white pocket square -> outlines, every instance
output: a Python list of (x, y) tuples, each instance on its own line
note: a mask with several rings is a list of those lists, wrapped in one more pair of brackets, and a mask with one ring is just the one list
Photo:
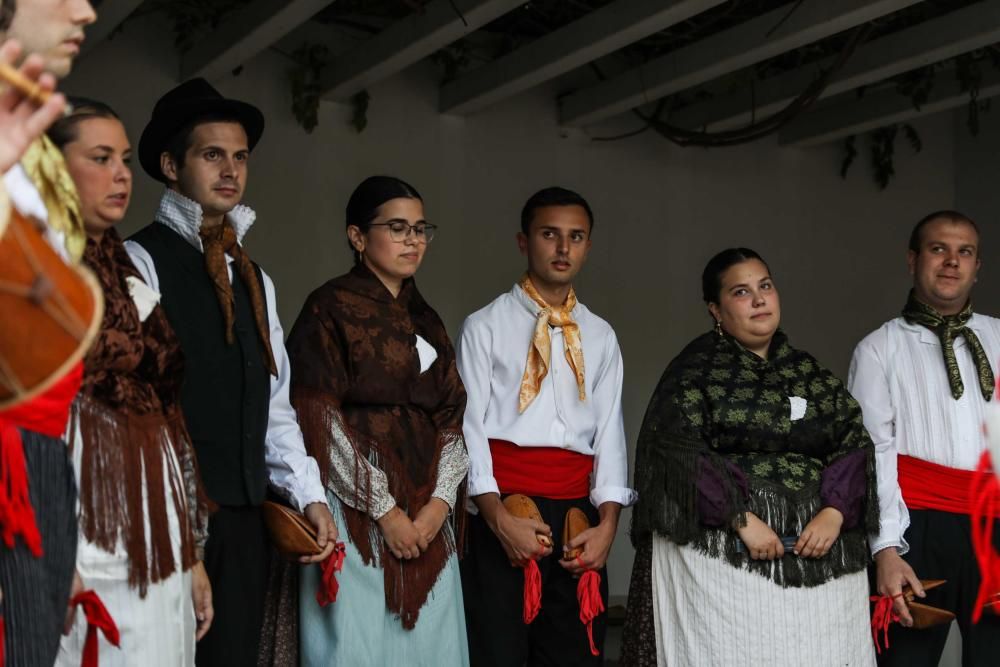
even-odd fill
[(140, 321), (144, 322), (161, 299), (161, 295), (150, 287), (143, 281), (133, 276), (128, 276), (126, 279), (130, 295), (138, 310)]
[(807, 403), (806, 399), (796, 396), (789, 396), (790, 406), (790, 420), (794, 421), (801, 419), (805, 416), (807, 408)]
[(422, 373), (429, 369), (438, 356), (435, 348), (419, 335), (415, 333), (416, 343), (416, 347), (420, 361), (420, 372)]

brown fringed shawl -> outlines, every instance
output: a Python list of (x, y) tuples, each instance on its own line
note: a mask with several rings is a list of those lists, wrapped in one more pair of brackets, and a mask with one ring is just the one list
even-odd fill
[[(412, 280), (406, 280), (396, 300), (369, 269), (359, 265), (347, 274), (330, 281), (310, 295), (286, 342), (292, 369), (291, 393), (309, 452), (318, 461), (325, 484), (330, 487), (331, 449), (350, 450), (354, 461), (354, 497), (343, 499), (348, 534), (367, 564), (379, 564), (384, 571), (386, 608), (398, 614), (405, 629), (414, 628), (421, 608), (451, 554), (461, 550), (464, 510), (464, 483), (460, 488), (455, 507), (454, 538), (449, 531), (440, 531), (425, 553), (412, 560), (397, 560), (387, 548), (376, 522), (367, 512), (349, 507), (371, 508), (371, 486), (362, 458), (386, 473), (390, 490), (399, 507), (412, 518), (430, 499), (435, 487), (439, 460), (444, 447), (460, 437), (466, 395), (456, 368), (454, 351), (439, 316), (425, 303)], [(438, 357), (423, 374), (414, 344), (417, 333), (436, 349)]]
[[(183, 359), (178, 342), (161, 308), (156, 306), (143, 323), (129, 290), (127, 278), (141, 279), (114, 228), (98, 242), (88, 239), (83, 260), (97, 276), (103, 288), (106, 304), (101, 330), (84, 361), (84, 382), (73, 409), (73, 424), (78, 424), (82, 442), (80, 490), (81, 528), (87, 539), (111, 553), (121, 538), (129, 557), (129, 582), (144, 598), (149, 583), (161, 581), (176, 571), (166, 508), (168, 490), (181, 527), (181, 569), (188, 570), (197, 560), (196, 548), (203, 546), (209, 504), (200, 486), (194, 454), (178, 401), (183, 374)], [(171, 448), (180, 468), (164, 465)], [(145, 513), (149, 520), (147, 544), (143, 497), (144, 485), (146, 492)]]
[[(864, 570), (870, 559), (866, 535), (878, 531), (879, 513), (873, 444), (862, 422), (861, 409), (840, 381), (807, 353), (792, 348), (780, 330), (774, 336), (766, 361), (744, 348), (729, 336), (709, 332), (693, 340), (667, 367), (648, 406), (637, 443), (635, 483), (640, 498), (632, 517), (632, 538), (637, 545), (656, 532), (679, 544), (690, 544), (710, 556), (770, 578), (779, 586), (812, 587), (843, 575)], [(748, 559), (734, 525), (745, 521), (744, 512), (751, 511), (782, 537), (799, 535), (807, 523), (824, 507), (837, 500), (846, 518), (840, 535), (827, 555), (818, 559), (796, 557), (788, 550), (783, 558), (773, 561)], [(712, 492), (721, 510), (718, 524), (704, 523), (706, 492)]]

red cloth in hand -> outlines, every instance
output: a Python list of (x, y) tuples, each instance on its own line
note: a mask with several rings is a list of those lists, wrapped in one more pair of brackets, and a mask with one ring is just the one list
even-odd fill
[(109, 643), (116, 647), (119, 646), (120, 638), (119, 631), (113, 619), (94, 590), (87, 590), (78, 594), (71, 599), (70, 604), (74, 606), (78, 605), (82, 607), (88, 624), (87, 633), (83, 652), (82, 667), (98, 667), (98, 657), (99, 649), (97, 631), (101, 631)]
[(337, 542), (333, 552), (320, 564), (321, 572), (321, 581), (316, 593), (316, 599), (321, 608), (335, 602), (339, 591), (339, 584), (335, 575), (342, 570), (343, 564), (346, 554), (346, 548), (344, 542)]

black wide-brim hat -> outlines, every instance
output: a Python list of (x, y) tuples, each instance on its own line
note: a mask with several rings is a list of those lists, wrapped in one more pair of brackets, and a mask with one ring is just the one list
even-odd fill
[(259, 109), (248, 103), (224, 97), (203, 78), (195, 78), (181, 84), (164, 94), (156, 103), (150, 120), (142, 132), (138, 147), (138, 155), (141, 166), (153, 179), (163, 182), (167, 180), (160, 168), (160, 158), (168, 143), (180, 129), (189, 123), (200, 118), (210, 119), (231, 118), (242, 125), (247, 135), (249, 150), (253, 149), (261, 137), (264, 127), (264, 117)]

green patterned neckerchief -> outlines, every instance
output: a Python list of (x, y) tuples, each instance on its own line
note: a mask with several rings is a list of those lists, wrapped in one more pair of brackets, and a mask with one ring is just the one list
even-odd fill
[(953, 340), (962, 335), (968, 343), (977, 371), (978, 379), (983, 398), (987, 401), (991, 399), (994, 389), (994, 376), (986, 354), (976, 334), (966, 324), (973, 314), (971, 300), (957, 315), (943, 316), (929, 306), (919, 301), (911, 290), (907, 303), (901, 314), (908, 323), (924, 326), (936, 334), (940, 341), (952, 395), (957, 400), (963, 395), (964, 388), (954, 350)]

